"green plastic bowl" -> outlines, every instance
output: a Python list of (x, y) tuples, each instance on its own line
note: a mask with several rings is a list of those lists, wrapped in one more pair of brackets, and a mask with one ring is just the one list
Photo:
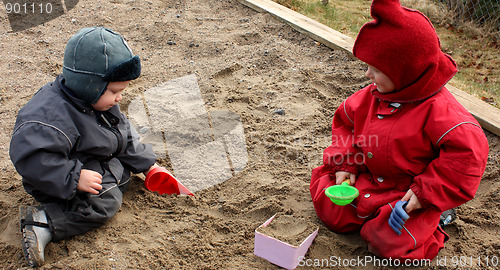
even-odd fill
[(344, 206), (351, 203), (353, 200), (359, 196), (359, 192), (357, 188), (350, 186), (348, 182), (344, 182), (340, 185), (336, 185), (328, 187), (325, 191), (325, 195), (330, 198), (331, 201), (335, 204), (340, 206)]

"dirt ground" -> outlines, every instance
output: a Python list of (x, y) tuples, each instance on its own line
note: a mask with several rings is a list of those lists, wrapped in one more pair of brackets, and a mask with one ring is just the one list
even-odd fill
[[(333, 50), (317, 43), (267, 14), (258, 13), (234, 0), (150, 1), (108, 1), (86, 0), (79, 3), (65, 14), (41, 25), (18, 32), (12, 32), (5, 11), (0, 8), (0, 116), (0, 267), (7, 269), (27, 268), (21, 249), (18, 219), (19, 205), (36, 203), (25, 191), (8, 155), (9, 143), (17, 112), (43, 84), (53, 80), (61, 71), (64, 47), (70, 36), (83, 27), (101, 25), (123, 34), (134, 51), (142, 58), (143, 74), (128, 89), (121, 104), (124, 113), (130, 102), (152, 87), (176, 78), (195, 74), (207, 111), (228, 111), (240, 115), (246, 140), (248, 163), (242, 170), (224, 182), (195, 193), (196, 197), (159, 195), (146, 190), (142, 178), (135, 175), (120, 211), (107, 225), (83, 235), (47, 245), (45, 269), (278, 269), (273, 264), (253, 254), (255, 229), (276, 213), (291, 216), (317, 224), (319, 233), (299, 268), (321, 268), (387, 269), (367, 262), (371, 255), (357, 233), (342, 235), (327, 230), (316, 217), (308, 191), (311, 169), (320, 165), (322, 152), (329, 144), (332, 115), (341, 101), (368, 83), (364, 76), (365, 66), (339, 50)], [(475, 199), (460, 207), (458, 220), (444, 230), (452, 237), (431, 265), (423, 268), (454, 269), (461, 265), (465, 269), (495, 269), (500, 257), (500, 221), (499, 138), (486, 131), (490, 145), (489, 163)], [(159, 162), (169, 167), (169, 160), (163, 159)]]

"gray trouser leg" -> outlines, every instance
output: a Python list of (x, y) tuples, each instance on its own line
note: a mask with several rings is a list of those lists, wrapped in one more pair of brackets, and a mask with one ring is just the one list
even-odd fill
[(123, 194), (130, 178), (124, 179), (120, 186), (117, 186), (116, 179), (106, 170), (102, 179), (102, 189), (97, 196), (89, 193), (78, 193), (72, 200), (55, 203), (44, 203), (42, 204), (49, 218), (50, 227), (53, 234), (53, 241), (58, 241), (73, 236), (82, 234), (90, 230), (103, 225), (115, 215), (119, 209), (122, 203)]

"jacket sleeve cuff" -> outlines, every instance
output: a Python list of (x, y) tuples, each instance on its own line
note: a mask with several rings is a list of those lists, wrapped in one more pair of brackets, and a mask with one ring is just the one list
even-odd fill
[(358, 175), (358, 171), (359, 172), (357, 167), (352, 165), (343, 164), (335, 167), (335, 172), (342, 171), (344, 171), (353, 174)]
[(430, 204), (423, 196), (421, 187), (416, 183), (412, 183), (410, 186), (410, 188), (418, 199), (423, 208), (426, 208), (430, 206)]

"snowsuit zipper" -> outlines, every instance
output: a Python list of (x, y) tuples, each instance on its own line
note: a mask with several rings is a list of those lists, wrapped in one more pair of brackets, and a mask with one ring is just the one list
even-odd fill
[(115, 157), (120, 153), (123, 146), (123, 138), (120, 131), (112, 125), (104, 115), (105, 114), (101, 114), (101, 117), (105, 124), (107, 124), (104, 126), (114, 133), (118, 141), (118, 145), (116, 151), (108, 158), (111, 159)]

